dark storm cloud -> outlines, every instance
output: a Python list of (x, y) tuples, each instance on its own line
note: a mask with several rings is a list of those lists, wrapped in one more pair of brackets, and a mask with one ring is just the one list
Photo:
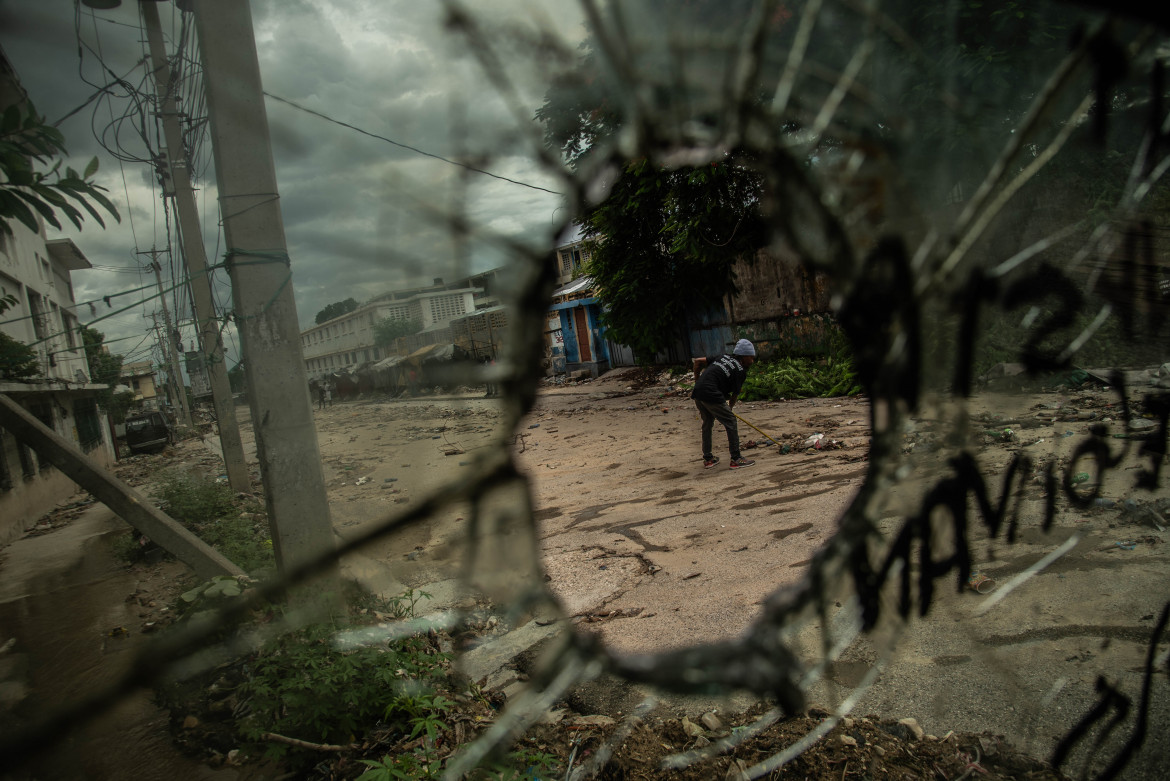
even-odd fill
[[(458, 242), (432, 212), (460, 209), (476, 224), (540, 245), (548, 242), (552, 215), (561, 203), (557, 196), (494, 179), (362, 134), (269, 98), (266, 103), (299, 316), (305, 326), (325, 304), (352, 296), (361, 300), (398, 286), (454, 277), (499, 265), (504, 257), (484, 241)], [(463, 158), (494, 173), (555, 190), (555, 183), (532, 162), (524, 128), (479, 69), (467, 40), (444, 27), (444, 3), (384, 0), (252, 0), (254, 26), (265, 91), (327, 116), (435, 156)], [(83, 233), (67, 232), (95, 265), (126, 267), (142, 261), (134, 252), (165, 245), (167, 232), (155, 176), (149, 165), (115, 160), (93, 137), (129, 106), (125, 98), (85, 108), (63, 125), (74, 167), (81, 168), (92, 154), (101, 156), (99, 179), (123, 214), (122, 223), (103, 231), (88, 222)], [(74, 6), (70, 0), (0, 0), (0, 41), (38, 109), (53, 120), (82, 104), (96, 89), (80, 78)], [(93, 84), (106, 84), (112, 71), (149, 93), (153, 86), (135, 64), (144, 55), (136, 5), (128, 0), (117, 11), (81, 12), (79, 29), (84, 43), (82, 71)], [(572, 49), (581, 35), (578, 4), (499, 0), (468, 2), (471, 12), (490, 19), (503, 56), (525, 49), (499, 31), (520, 27), (530, 39), (545, 22), (571, 38), (566, 47)], [(520, 122), (527, 125), (543, 93), (548, 70), (529, 57), (507, 67), (525, 101)], [(97, 297), (140, 285), (139, 276), (93, 270), (76, 274), (78, 297)], [(197, 183), (209, 263), (216, 263), (218, 216), (213, 168)], [(171, 3), (158, 3), (169, 48), (173, 48), (183, 26)], [(118, 138), (134, 156), (145, 156), (142, 143), (127, 123)], [(109, 325), (137, 332), (132, 315)]]

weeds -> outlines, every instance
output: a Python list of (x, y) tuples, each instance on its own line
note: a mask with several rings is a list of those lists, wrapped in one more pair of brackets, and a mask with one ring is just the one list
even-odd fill
[(160, 508), (246, 572), (252, 573), (275, 567), (275, 558), (267, 522), (256, 520), (258, 508), (254, 502), (240, 503), (230, 488), (207, 478), (174, 472), (163, 474), (159, 495)]
[(749, 371), (740, 394), (740, 399), (745, 401), (764, 400), (776, 400), (789, 398), (830, 397), (854, 395), (862, 392), (862, 387), (857, 378), (853, 360), (847, 341), (843, 337), (834, 343), (828, 355), (822, 358), (795, 357), (757, 363)]
[(161, 508), (171, 517), (189, 527), (205, 524), (235, 510), (235, 498), (230, 488), (209, 479), (181, 473), (177, 471), (171, 471), (163, 474), (160, 481), (159, 497)]

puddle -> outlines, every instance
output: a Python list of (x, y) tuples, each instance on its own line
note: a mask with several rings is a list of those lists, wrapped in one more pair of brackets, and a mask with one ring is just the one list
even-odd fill
[[(0, 631), (5, 641), (15, 637), (15, 644), (1, 659), (6, 660), (4, 685), (11, 691), (26, 686), (27, 696), (10, 710), (0, 709), (0, 729), (44, 717), (57, 706), (91, 694), (125, 670), (142, 638), (136, 602), (125, 600), (136, 589), (137, 577), (115, 563), (105, 535), (87, 540), (81, 558), (71, 566), (47, 574), (27, 586), (29, 595), (0, 604)], [(171, 743), (167, 712), (157, 707), (150, 692), (140, 690), (86, 726), (60, 738), (54, 746), (16, 770), (6, 768), (5, 779), (65, 779), (170, 781), (175, 778), (233, 780), (239, 777), (233, 770), (213, 770), (180, 753)]]

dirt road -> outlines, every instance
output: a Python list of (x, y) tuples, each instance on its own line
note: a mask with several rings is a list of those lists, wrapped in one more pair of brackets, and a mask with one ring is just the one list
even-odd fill
[[(715, 441), (724, 463), (706, 471), (699, 458), (698, 419), (691, 402), (662, 373), (644, 386), (630, 373), (576, 386), (546, 388), (511, 442), (520, 464), (532, 480), (539, 546), (550, 586), (578, 630), (596, 633), (610, 648), (622, 653), (648, 653), (742, 634), (759, 616), (766, 595), (805, 576), (809, 559), (837, 530), (838, 517), (858, 492), (868, 463), (868, 407), (861, 398), (742, 404), (736, 412), (789, 449), (788, 453), (742, 423), (741, 436), (767, 446), (746, 452), (758, 461), (752, 469), (730, 470), (719, 431)], [(1021, 491), (1019, 538), (1011, 544), (975, 528), (971, 550), (977, 571), (1002, 586), (1060, 548), (1064, 553), (985, 612), (979, 612), (989, 596), (956, 587), (953, 575), (941, 581), (927, 616), (852, 643), (809, 691), (814, 702), (835, 707), (880, 663), (881, 674), (853, 712), (916, 717), (928, 732), (991, 731), (1043, 758), (1052, 755), (1058, 741), (1099, 701), (1098, 676), (1139, 704), (1154, 623), (1170, 595), (1166, 536), (1145, 512), (1168, 506), (1166, 485), (1151, 493), (1132, 489), (1143, 463), (1136, 445), (1103, 482), (1101, 502), (1080, 510), (1058, 496), (1052, 530), (1042, 531), (1045, 501), (1041, 465), (1051, 463), (1058, 478), (1067, 469), (1093, 469), (1089, 461), (1070, 466), (1068, 458), (1094, 425), (1118, 426), (1116, 400), (1106, 388), (1071, 395), (985, 396), (972, 404), (972, 440), (968, 444), (996, 502), (1007, 463), (1018, 454), (1034, 459)], [(498, 432), (499, 411), (487, 399), (358, 404), (321, 413), (322, 443), (339, 530), (438, 485)], [(951, 472), (941, 452), (954, 421), (928, 406), (905, 436), (906, 463), (895, 486), (883, 496), (883, 530), (892, 537), (919, 505), (923, 492)], [(373, 559), (400, 562), (399, 579), (416, 587), (457, 575), (455, 548), (464, 517), (457, 511), (426, 531), (416, 530), (369, 553)], [(1166, 675), (1151, 678), (1150, 735), (1170, 732)], [(626, 686), (594, 687), (591, 706), (612, 711), (630, 709), (641, 694)], [(1167, 758), (1164, 741), (1149, 741), (1131, 772), (1142, 778)], [(819, 659), (816, 622), (806, 627), (810, 665)], [(815, 434), (823, 434), (822, 449), (802, 447)], [(361, 473), (371, 479), (360, 487), (347, 477)], [(1165, 665), (1165, 639), (1152, 648)], [(1133, 713), (1118, 735), (1132, 735)], [(1110, 757), (1119, 744), (1116, 740), (1095, 761)], [(844, 619), (852, 605), (837, 606)]]
[[(721, 465), (706, 471), (699, 457), (699, 421), (691, 401), (667, 376), (631, 372), (576, 385), (541, 388), (536, 407), (513, 432), (504, 430), (500, 403), (476, 393), (348, 402), (315, 412), (334, 528), (347, 538), (459, 481), (490, 448), (510, 447), (530, 482), (536, 525), (513, 525), (494, 563), (503, 574), (526, 573), (524, 553), (538, 548), (547, 586), (558, 598), (564, 619), (533, 633), (534, 640), (566, 627), (595, 634), (617, 653), (651, 653), (740, 635), (759, 619), (767, 596), (806, 577), (810, 558), (837, 533), (839, 517), (860, 489), (869, 465), (868, 406), (862, 398), (741, 404), (736, 411), (764, 433), (741, 424), (741, 438), (762, 444), (744, 451), (758, 463), (744, 470), (728, 470), (725, 439), (715, 431)], [(1098, 702), (1100, 677), (1132, 704), (1093, 766), (1100, 768), (1133, 733), (1143, 712), (1149, 736), (1170, 734), (1165, 637), (1151, 645), (1152, 629), (1170, 595), (1166, 534), (1155, 521), (1170, 505), (1165, 482), (1154, 493), (1134, 490), (1135, 476), (1151, 462), (1134, 444), (1102, 483), (1101, 501), (1079, 510), (1059, 496), (1050, 531), (1043, 531), (1046, 463), (1059, 476), (1092, 469), (1092, 463), (1068, 461), (1094, 424), (1118, 431), (1116, 400), (1107, 389), (1093, 388), (1072, 395), (982, 396), (970, 407), (972, 439), (966, 443), (996, 503), (1008, 462), (1021, 454), (1033, 459), (1020, 488), (1018, 539), (1010, 544), (974, 524), (969, 538), (975, 568), (997, 585), (989, 595), (958, 588), (953, 574), (940, 580), (927, 616), (885, 623), (881, 632), (861, 635), (818, 675), (813, 668), (824, 659), (820, 618), (789, 628), (791, 642), (804, 644), (811, 702), (831, 710), (854, 695), (853, 713), (916, 718), (927, 733), (990, 731), (1040, 757), (1050, 757), (1059, 740)], [(428, 523), (397, 531), (346, 562), (346, 571), (388, 596), (413, 587), (434, 595), (423, 610), (462, 602), (499, 615), (501, 634), (509, 616), (465, 589), (459, 579), (470, 508), (455, 504)], [(905, 461), (894, 485), (880, 496), (880, 528), (890, 539), (915, 512), (924, 492), (952, 473), (944, 451), (954, 427), (953, 410), (926, 407), (903, 437)], [(579, 689), (572, 702), (588, 712), (627, 713), (645, 693), (639, 688), (607, 680)], [(1130, 778), (1158, 778), (1168, 758), (1165, 740), (1147, 740), (1129, 769)], [(188, 440), (166, 458), (173, 468), (208, 470), (216, 465), (205, 444)], [(824, 624), (847, 625), (856, 620), (856, 602), (843, 587)], [(518, 515), (525, 497), (507, 494), (493, 500), (500, 515)], [(896, 580), (882, 591), (888, 614), (897, 596)], [(498, 666), (526, 647), (522, 643), (490, 660)], [(1056, 553), (1060, 554), (1017, 585), (1011, 583)], [(1160, 672), (1146, 677), (1151, 652)], [(858, 685), (878, 672), (871, 687), (859, 692)], [(821, 447), (804, 447), (818, 433)]]

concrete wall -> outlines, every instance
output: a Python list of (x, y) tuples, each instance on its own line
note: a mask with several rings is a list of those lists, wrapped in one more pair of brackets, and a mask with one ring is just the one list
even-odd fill
[[(0, 545), (21, 536), (40, 518), (79, 490), (75, 483), (55, 468), (43, 462), (34, 451), (21, 445), (10, 432), (0, 429)], [(77, 391), (32, 390), (28, 385), (0, 384), (0, 392), (8, 394), (22, 406), (31, 411), (102, 467), (110, 468), (116, 460), (105, 413), (98, 410), (96, 420), (80, 410), (92, 406), (93, 392)], [(85, 431), (100, 438), (87, 441), (88, 448), (82, 448), (81, 440)]]
[(781, 317), (829, 313), (831, 292), (829, 279), (826, 275), (812, 272), (800, 263), (798, 257), (792, 252), (772, 254), (761, 250), (754, 263), (737, 263), (735, 270), (739, 294), (728, 298), (727, 308), (731, 323), (744, 323)]

